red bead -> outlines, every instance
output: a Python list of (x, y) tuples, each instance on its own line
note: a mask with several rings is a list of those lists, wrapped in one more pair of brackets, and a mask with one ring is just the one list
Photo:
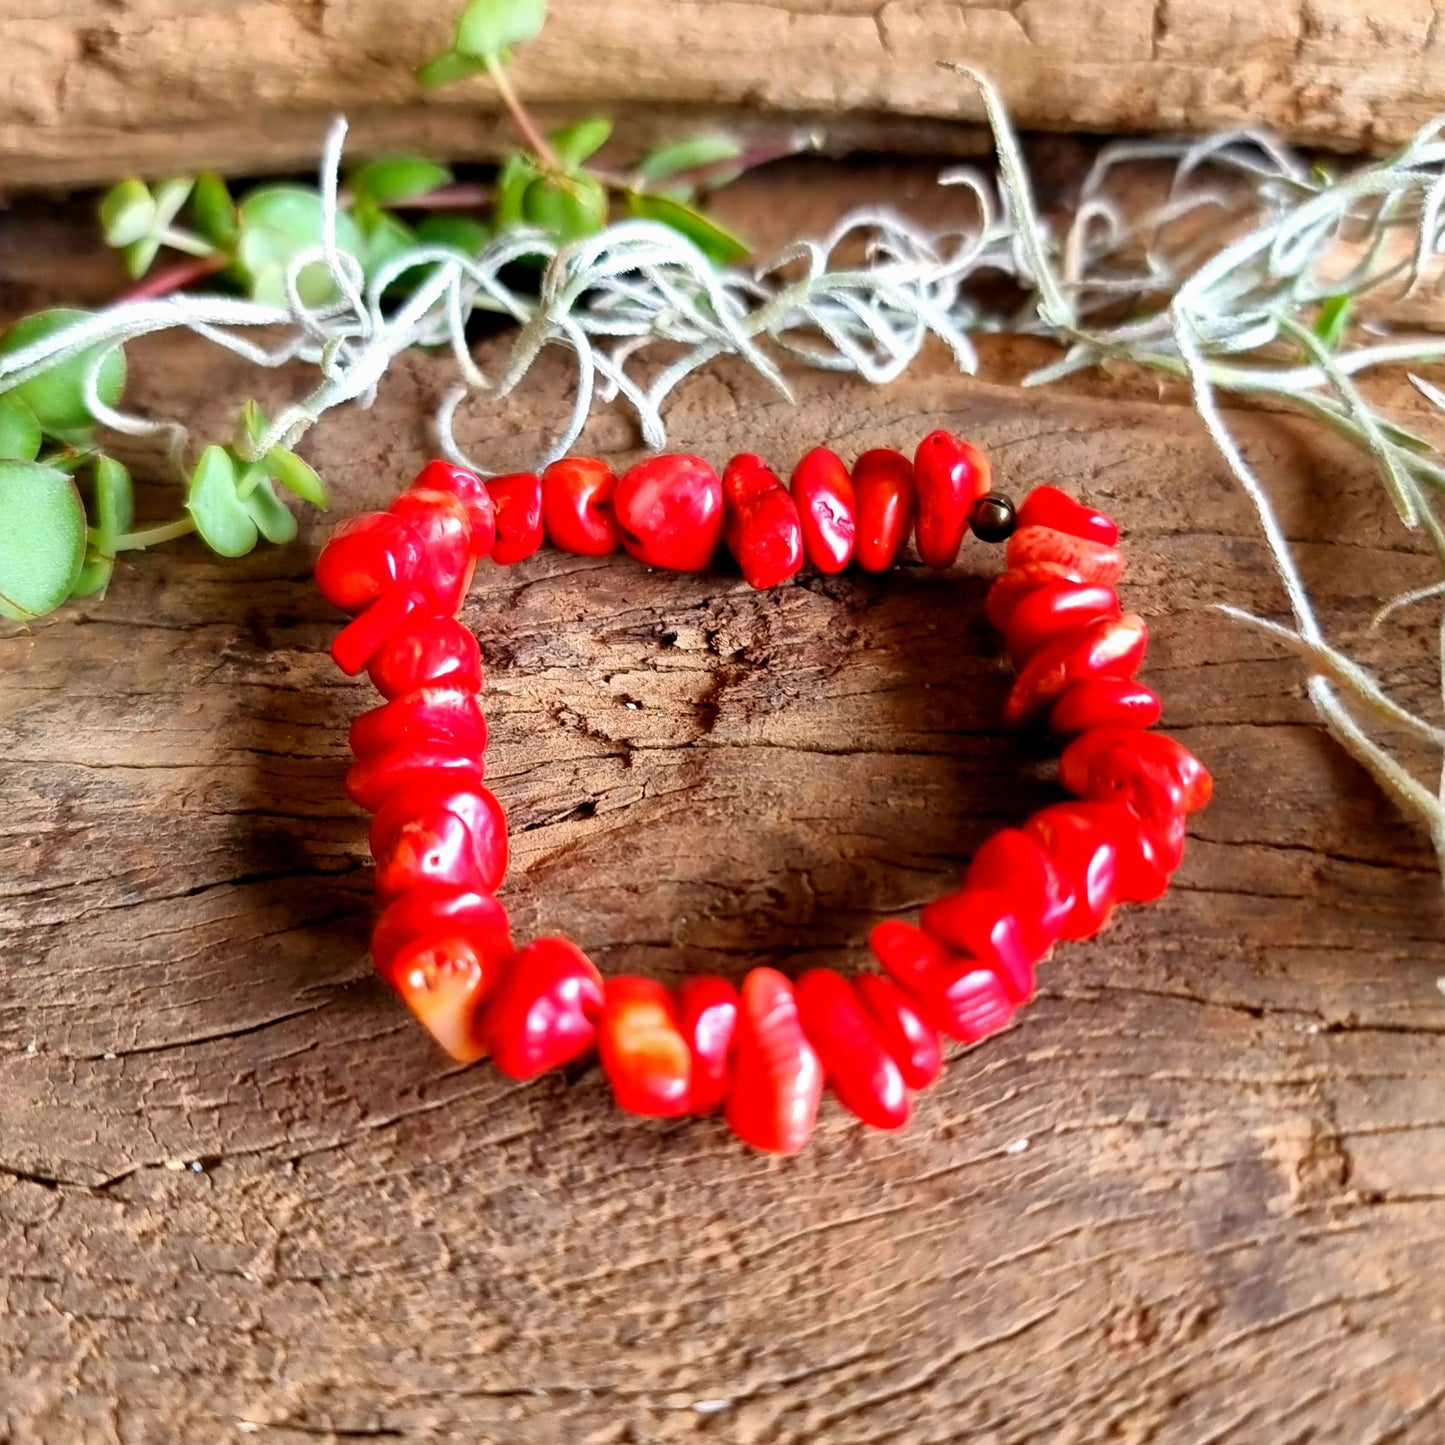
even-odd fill
[(509, 854), (505, 815), (496, 797), (483, 786), (457, 788), (441, 782), (434, 785), (414, 784), (395, 793), (379, 810), (369, 832), (376, 865), (376, 890), (379, 897), (388, 898), (420, 886), (493, 894), (504, 878)]
[(413, 581), (424, 561), (422, 540), (404, 519), (387, 513), (370, 512), (347, 519), (335, 527), (318, 558), (314, 572), (319, 591), (334, 605), (353, 613), (382, 594)]
[[(1018, 916), (1016, 902), (1006, 893), (995, 890), (967, 888), (939, 899), (923, 908), (919, 922), (924, 931), (948, 949), (997, 973), (1014, 1003), (1025, 1002), (1032, 994), (1034, 986), (1033, 966), (1039, 955), (1032, 952)], [(1031, 921), (1030, 932), (1036, 937), (1043, 937), (1043, 923)]]
[(492, 478), (486, 484), (495, 509), (496, 525), (496, 542), (492, 552), (493, 560), (499, 565), (510, 565), (531, 556), (540, 548), (543, 538), (543, 507), (541, 479), (534, 473), (515, 473)]
[(991, 489), (991, 467), (986, 457), (969, 443), (939, 429), (926, 436), (915, 451), (914, 468), (918, 507), (915, 539), (920, 556), (927, 566), (941, 570), (953, 566), (968, 528), (972, 504)]
[[(1124, 803), (1087, 800), (1058, 806), (1067, 807), (1111, 841), (1116, 850), (1115, 899), (1122, 902), (1149, 902), (1161, 897), (1167, 888), (1169, 871), (1160, 856), (1160, 848), (1140, 818)], [(1035, 831), (1035, 823), (1055, 811), (1047, 808), (1027, 824), (1029, 831)]]
[(796, 574), (803, 562), (803, 535), (797, 505), (777, 477), (757, 455), (744, 454), (731, 458), (722, 477), (724, 501), (724, 537), (741, 570), (744, 580), (752, 587), (761, 589), (773, 586)]
[(603, 1010), (596, 1029), (600, 1061), (619, 1105), (628, 1112), (647, 1116), (672, 1117), (687, 1113), (691, 1107), (693, 1059), (671, 991), (655, 980), (632, 976), (619, 976), (605, 980)]
[(1042, 958), (1059, 938), (1064, 922), (1075, 906), (1073, 885), (1057, 870), (1040, 844), (1019, 829), (1003, 829), (989, 837), (974, 855), (965, 876), (965, 891), (982, 890), (1006, 894), (1014, 904), (1026, 951), (1034, 959)]
[(1031, 492), (1018, 510), (1017, 518), (1019, 527), (1038, 525), (1064, 532), (1107, 546), (1113, 546), (1119, 540), (1119, 528), (1113, 520), (1103, 513), (1086, 506), (1059, 489), (1050, 485), (1041, 485)]
[(1059, 563), (1030, 563), (1017, 567), (1010, 567), (997, 578), (990, 587), (986, 601), (986, 613), (993, 626), (1001, 632), (1005, 631), (1015, 609), (1025, 597), (1038, 588), (1066, 583), (1079, 584), (1084, 580), (1078, 572)]
[(800, 518), (803, 549), (809, 561), (824, 574), (835, 574), (844, 570), (853, 553), (856, 533), (855, 493), (846, 466), (836, 454), (824, 447), (816, 447), (807, 453), (795, 467), (790, 480), (791, 493)]
[(731, 1072), (731, 1060), (740, 1007), (739, 991), (728, 981), (718, 976), (702, 975), (684, 979), (678, 990), (678, 1006), (682, 1029), (691, 1049), (693, 1058), (691, 1112), (710, 1113), (721, 1107), (727, 1095)]
[(743, 983), (731, 1082), (724, 1109), (728, 1125), (738, 1137), (756, 1149), (787, 1154), (797, 1153), (805, 1145), (814, 1127), (824, 1081), (822, 1064), (804, 1032), (793, 987), (783, 975), (767, 967), (750, 970)]
[(1025, 823), (1022, 831), (1039, 842), (1056, 869), (1072, 888), (1074, 903), (1068, 915), (1060, 923), (1060, 937), (1071, 940), (1093, 937), (1106, 924), (1115, 900), (1119, 850), (1109, 830), (1095, 817), (1073, 804), (1058, 804), (1037, 813)]
[(900, 1069), (905, 1084), (912, 1090), (924, 1090), (935, 1082), (942, 1070), (942, 1051), (938, 1030), (928, 1022), (907, 995), (890, 979), (874, 974), (860, 974), (852, 981), (868, 1010), (881, 1039)]
[(592, 1048), (603, 1007), (603, 980), (595, 967), (582, 951), (566, 939), (549, 937), (536, 940), (515, 954), (481, 1017), (481, 1037), (498, 1068), (513, 1078), (528, 1079), (572, 1061)]
[(471, 528), (466, 507), (458, 498), (448, 493), (430, 490), (413, 490), (402, 493), (392, 504), (389, 511), (407, 523), (422, 541), (423, 559), (417, 573), (416, 584), (428, 592), (442, 612), (452, 613), (457, 611), (470, 585), (475, 563), (472, 553)]
[(1112, 587), (1119, 582), (1125, 567), (1123, 556), (1116, 548), (1049, 527), (1033, 525), (1021, 527), (1012, 534), (1007, 546), (1006, 559), (1009, 569), (1032, 563), (1055, 563), (1076, 574), (1078, 580)]
[(1017, 726), (1050, 707), (1069, 687), (1086, 678), (1101, 676), (1132, 676), (1139, 666), (1146, 650), (1147, 630), (1142, 618), (1132, 612), (1116, 618), (1104, 618), (1061, 634), (1033, 655), (1018, 675), (1003, 710), (1003, 721)]
[(856, 513), (856, 533), (854, 554), (861, 567), (872, 572), (882, 572), (893, 565), (914, 524), (916, 493), (913, 466), (909, 459), (893, 449), (880, 448), (867, 451), (856, 460), (852, 473)]
[(483, 753), (487, 741), (486, 725), (475, 692), (444, 684), (427, 686), (362, 714), (353, 721), (350, 730), (350, 749), (359, 758), (398, 748), (442, 743), (458, 752)]
[(1212, 793), (1212, 778), (1201, 762), (1179, 742), (1164, 734), (1117, 727), (1098, 727), (1078, 735), (1060, 757), (1059, 776), (1061, 784), (1076, 795), (1099, 798), (1124, 787), (1139, 761), (1163, 769), (1174, 785), (1177, 806), (1187, 813), (1205, 807)]
[(650, 457), (629, 469), (619, 481), (613, 502), (625, 550), (646, 564), (681, 571), (698, 571), (709, 565), (721, 539), (723, 523), (723, 498), (721, 481), (711, 466), (700, 458), (687, 454), (666, 454)]
[(1045, 642), (1080, 625), (1103, 618), (1119, 616), (1121, 610), (1118, 596), (1112, 588), (1095, 585), (1059, 583), (1035, 588), (1022, 597), (1012, 609), (1004, 635), (1015, 667), (1024, 664)]
[(419, 946), (407, 954), (406, 963), (395, 972), (391, 982), (418, 1020), (449, 1055), (461, 1063), (472, 1063), (487, 1052), (478, 1030), (479, 1017), (500, 976), (501, 965), (477, 951), (466, 939), (452, 936)]
[(954, 955), (919, 929), (895, 919), (876, 925), (870, 935), (870, 947), (893, 981), (918, 1004), (926, 1019), (959, 1042), (975, 1043), (1007, 1026), (1015, 1011), (1014, 1000), (996, 971), (973, 959)]
[(404, 626), (393, 632), (370, 660), (369, 677), (385, 698), (394, 699), (430, 684), (447, 683), (465, 691), (478, 692), (482, 685), (482, 668), (479, 647), (473, 634), (453, 617), (432, 613), (412, 616)]
[(1131, 678), (1098, 677), (1085, 679), (1072, 685), (1055, 703), (1049, 716), (1049, 728), (1056, 734), (1066, 735), (1106, 726), (1117, 726), (1140, 730), (1152, 727), (1159, 719), (1161, 712), (1160, 699), (1151, 689)]
[(481, 781), (485, 774), (484, 760), (478, 755), (458, 753), (442, 745), (430, 746), (422, 745), (380, 753), (358, 761), (346, 773), (345, 788), (352, 801), (367, 811), (374, 812), (394, 793), (413, 784), (432, 779), (458, 785)]
[(455, 497), (464, 505), (471, 530), (471, 554), (474, 560), (481, 560), (492, 553), (496, 537), (495, 509), (486, 485), (479, 476), (467, 469), (442, 460), (433, 460), (424, 467), (412, 483), (412, 489), (445, 492)]
[(405, 629), (416, 614), (426, 615), (436, 605), (419, 592), (395, 589), (384, 594), (351, 621), (333, 640), (330, 651), (338, 667), (348, 675), (357, 675), (387, 643)]
[(907, 1122), (910, 1112), (909, 1096), (901, 1070), (884, 1043), (861, 998), (848, 981), (832, 970), (815, 969), (805, 972), (796, 983), (797, 1005), (805, 1032), (821, 1060), (827, 1082), (842, 1105), (871, 1127), (883, 1130), (897, 1129)]
[(468, 890), (440, 889), (412, 889), (389, 901), (382, 910), (372, 932), (371, 951), (376, 972), (390, 983), (416, 954), (441, 949), (452, 939), (465, 946), (486, 963), (495, 966), (513, 954), (508, 917), (502, 905), (491, 895)]
[(566, 457), (549, 465), (541, 475), (542, 514), (545, 533), (554, 546), (573, 554), (584, 556), (604, 556), (616, 551), (622, 540), (612, 506), (618, 478), (603, 461), (586, 457)]

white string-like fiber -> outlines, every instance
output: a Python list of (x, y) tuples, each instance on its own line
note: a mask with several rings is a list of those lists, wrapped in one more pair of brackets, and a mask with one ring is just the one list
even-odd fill
[[(457, 414), (471, 396), (503, 397), (520, 384), (548, 346), (571, 353), (576, 377), (572, 411), (538, 466), (572, 448), (598, 399), (630, 407), (649, 446), (665, 443), (664, 405), (681, 380), (719, 356), (737, 355), (786, 396), (785, 359), (885, 383), (901, 374), (936, 336), (965, 373), (977, 369), (971, 333), (1019, 331), (1060, 341), (1064, 355), (1026, 379), (1032, 386), (1120, 359), (1187, 380), (1203, 423), (1256, 511), (1296, 624), (1293, 633), (1230, 608), (1231, 615), (1281, 634), (1312, 667), (1309, 695), (1329, 729), (1405, 808), (1422, 816), (1445, 860), (1445, 807), (1360, 727), (1346, 704), (1435, 744), (1439, 730), (1390, 701), (1376, 681), (1326, 641), (1264, 485), (1228, 427), (1218, 393), (1257, 393), (1298, 406), (1371, 454), (1403, 524), (1424, 529), (1445, 563), (1445, 539), (1432, 500), (1445, 486), (1445, 464), (1430, 442), (1372, 409), (1352, 379), (1379, 366), (1445, 360), (1445, 339), (1355, 327), (1343, 342), (1310, 329), (1320, 307), (1395, 289), (1401, 296), (1439, 284), (1445, 161), (1440, 121), (1425, 128), (1396, 155), (1337, 179), (1307, 164), (1270, 135), (1247, 127), (1194, 142), (1126, 141), (1104, 148), (1086, 176), (1069, 222), (1057, 228), (1036, 207), (1024, 158), (999, 95), (983, 75), (953, 66), (979, 87), (998, 153), (996, 180), (969, 166), (942, 175), (965, 203), (958, 227), (933, 232), (884, 207), (855, 209), (819, 240), (800, 240), (755, 270), (717, 270), (687, 238), (653, 221), (627, 220), (563, 247), (542, 232), (508, 230), (471, 257), (442, 247), (413, 246), (368, 275), (336, 242), (345, 121), (332, 125), (322, 154), (322, 243), (291, 259), (284, 278), (285, 308), (204, 294), (120, 304), (0, 359), (0, 392), (95, 346), (87, 389), (97, 419), (130, 435), (161, 437), (184, 476), (185, 428), (132, 416), (105, 407), (96, 387), (105, 353), (138, 337), (182, 326), (264, 367), (306, 360), (321, 372), (313, 391), (283, 410), (249, 449), (252, 456), (295, 442), (329, 410), (350, 400), (368, 406), (393, 359), (413, 345), (449, 349), (460, 377), (440, 401), (435, 420), (439, 446), (450, 459), (488, 473), (457, 441)], [(1166, 195), (1140, 216), (1111, 189), (1121, 166), (1173, 164)], [(465, 327), (477, 311), (509, 317), (518, 327), (494, 377), (473, 357)], [(301, 272), (320, 266), (331, 276), (333, 300), (309, 307), (301, 297)], [(503, 280), (522, 257), (543, 261), (536, 295)], [(1440, 588), (1413, 588), (1378, 614), (1440, 596)], [(1415, 377), (1422, 396), (1445, 412), (1445, 393)], [(1000, 281), (1013, 284), (1014, 298), (998, 301)]]

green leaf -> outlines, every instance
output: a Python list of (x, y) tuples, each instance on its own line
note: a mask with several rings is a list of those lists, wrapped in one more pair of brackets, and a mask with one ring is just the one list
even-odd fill
[(243, 501), (261, 535), (272, 543), (279, 544), (291, 541), (297, 534), (297, 523), (295, 517), (276, 495), (270, 479), (263, 474)]
[(411, 228), (392, 213), (378, 210), (373, 212), (366, 227), (366, 272), (369, 278), (384, 264), (415, 247), (417, 239)]
[(214, 551), (223, 556), (236, 557), (249, 553), (257, 544), (258, 528), (248, 506), (238, 495), (236, 465), (230, 453), (218, 445), (211, 445), (202, 453), (190, 482), (186, 506), (203, 541)]
[[(46, 433), (64, 440), (85, 440), (94, 422), (85, 399), (84, 377), (102, 348), (93, 347), (60, 363), (52, 364), (48, 370), (13, 388), (6, 394), (20, 400), (31, 410)], [(61, 334), (68, 328), (88, 317), (89, 313), (71, 309), (53, 309), (21, 319), (0, 337), (0, 356), (11, 355), (33, 343)], [(126, 367), (123, 349), (113, 346), (100, 369), (97, 391), (103, 404), (115, 406), (124, 390)]]
[(34, 460), (40, 451), (43, 438), (39, 422), (25, 402), (13, 393), (0, 396), (0, 459)]
[(323, 484), (318, 474), (295, 452), (281, 448), (275, 448), (266, 455), (264, 462), (267, 472), (295, 495), (321, 509), (325, 510), (328, 506), (328, 498)]
[(356, 197), (364, 197), (380, 206), (386, 206), (414, 198), (448, 184), (452, 179), (452, 171), (443, 164), (424, 157), (412, 155), (390, 155), (376, 158), (363, 164), (348, 177), (348, 186)]
[(606, 224), (608, 213), (607, 193), (600, 182), (587, 174), (552, 178), (540, 177), (528, 186), (523, 203), (524, 216), (529, 223), (545, 230), (564, 243), (595, 233)]
[(609, 138), (613, 130), (612, 122), (605, 118), (593, 117), (549, 134), (546, 139), (563, 168), (570, 171), (575, 170), (596, 153)]
[(101, 552), (109, 555), (114, 553), (116, 539), (129, 530), (134, 519), (134, 497), (131, 475), (125, 466), (109, 456), (98, 455), (93, 465), (93, 495), (94, 533)]
[(1343, 337), (1351, 319), (1353, 308), (1353, 296), (1342, 294), (1329, 298), (1321, 305), (1313, 328), (1316, 335), (1329, 349), (1335, 349)]
[(510, 230), (526, 223), (525, 210), (526, 193), (532, 182), (540, 176), (537, 166), (525, 152), (514, 151), (505, 158), (496, 180), (493, 218), (498, 231)]
[(417, 69), (416, 78), (424, 87), (437, 88), (452, 84), (472, 77), (486, 70), (486, 59), (461, 54), (453, 49), (439, 53)]
[(162, 181), (155, 187), (154, 196), (156, 213), (154, 229), (161, 230), (169, 226), (191, 195), (195, 182), (192, 177), (177, 177)]
[(142, 180), (128, 178), (118, 182), (103, 196), (99, 205), (99, 217), (106, 245), (116, 248), (123, 248), (149, 235), (156, 226), (156, 204), (150, 190)]
[(670, 197), (643, 193), (630, 193), (627, 199), (629, 208), (636, 216), (660, 222), (672, 228), (694, 243), (709, 259), (720, 264), (734, 264), (748, 257), (750, 249), (743, 240), (697, 209)]
[(114, 567), (114, 558), (103, 554), (93, 547), (87, 547), (81, 567), (71, 585), (68, 596), (72, 598), (87, 598), (103, 592), (111, 579)]
[[(736, 138), (722, 134), (705, 134), (661, 147), (644, 157), (637, 170), (638, 178), (650, 183), (666, 180), (676, 175), (738, 158), (743, 153), (743, 145)], [(722, 171), (705, 183), (710, 186), (720, 185), (735, 177), (736, 171)]]
[(219, 249), (229, 251), (234, 247), (238, 234), (238, 215), (236, 205), (224, 180), (214, 172), (202, 172), (196, 179), (192, 197), (191, 214), (196, 231)]
[(505, 60), (511, 48), (534, 38), (542, 30), (546, 17), (546, 0), (472, 0), (462, 12), (453, 48), (462, 55)]
[(243, 402), (236, 429), (237, 450), (249, 452), (261, 438), (269, 424), (268, 419), (256, 400), (248, 398)]
[(162, 244), (158, 236), (145, 236), (124, 248), (123, 255), (127, 274), (133, 280), (138, 280), (149, 270)]
[[(237, 259), (247, 275), (248, 288), (254, 300), (276, 305), (286, 304), (285, 273), (294, 257), (321, 243), (324, 221), (322, 200), (318, 192), (294, 185), (273, 185), (252, 192), (240, 205)], [(335, 288), (325, 264), (318, 261), (304, 267), (298, 279), (298, 292), (306, 305), (321, 305), (335, 298)], [(358, 225), (347, 212), (339, 212), (336, 217), (336, 240), (338, 248), (363, 262), (366, 247)]]
[(86, 526), (84, 507), (74, 481), (64, 473), (30, 460), (0, 460), (0, 516), (5, 519), (0, 531), (0, 614), (16, 620), (28, 620), (52, 612), (68, 597), (85, 558)]
[(436, 214), (426, 217), (417, 224), (415, 231), (418, 243), (449, 248), (469, 258), (477, 257), (489, 238), (488, 228), (480, 222), (465, 216)]

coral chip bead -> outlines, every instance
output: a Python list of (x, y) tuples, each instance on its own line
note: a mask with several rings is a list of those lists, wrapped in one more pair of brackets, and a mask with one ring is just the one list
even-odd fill
[(479, 647), (473, 634), (453, 617), (432, 613), (411, 617), (406, 624), (393, 632), (371, 658), (368, 669), (371, 681), (386, 699), (396, 699), (429, 684), (446, 683), (465, 691), (478, 692), (482, 685), (482, 667)]
[(965, 891), (982, 890), (1005, 894), (1012, 898), (1026, 951), (1035, 959), (1040, 958), (1052, 947), (1075, 904), (1073, 884), (1056, 868), (1040, 844), (1020, 829), (1003, 829), (990, 836), (977, 850), (965, 875)]
[(1019, 527), (1036, 525), (1047, 527), (1111, 547), (1119, 540), (1119, 529), (1116, 523), (1106, 515), (1081, 503), (1058, 488), (1043, 484), (1031, 492), (1018, 510)]
[(691, 1111), (699, 1113), (711, 1113), (722, 1106), (728, 1091), (731, 1060), (740, 1007), (739, 992), (728, 980), (713, 975), (688, 977), (678, 987), (678, 1011), (683, 1031), (693, 1054)]
[(443, 743), (423, 743), (389, 750), (358, 760), (347, 772), (344, 785), (348, 796), (360, 807), (374, 813), (396, 792), (416, 784), (432, 780), (458, 785), (481, 781), (485, 774), (484, 760), (474, 755), (457, 752)]
[(846, 466), (835, 453), (825, 447), (816, 447), (805, 454), (794, 469), (790, 481), (791, 493), (800, 518), (803, 549), (809, 561), (824, 574), (837, 574), (845, 568), (853, 554), (856, 535), (856, 503), (854, 487)]
[(1012, 609), (1004, 634), (1010, 654), (1016, 666), (1026, 661), (1046, 642), (1066, 631), (1101, 618), (1120, 616), (1121, 608), (1117, 594), (1112, 588), (1095, 585), (1058, 583), (1035, 588), (1024, 595)]
[(358, 759), (391, 749), (423, 744), (445, 743), (457, 750), (480, 754), (486, 746), (486, 725), (475, 692), (443, 683), (420, 687), (413, 692), (360, 715), (351, 724), (349, 739), (351, 749)]
[(1017, 914), (1017, 904), (1011, 895), (997, 890), (967, 888), (934, 901), (921, 910), (920, 924), (924, 931), (952, 952), (972, 960), (996, 973), (1014, 1004), (1026, 1001), (1034, 991), (1034, 965), (1040, 955), (1030, 945), (1044, 935), (1042, 922), (1032, 922), (1032, 938), (1027, 936)]
[(762, 589), (776, 585), (797, 573), (804, 558), (803, 531), (796, 503), (774, 473), (754, 454), (742, 454), (731, 459), (721, 477), (724, 497), (724, 538), (746, 581), (752, 587)]
[(471, 530), (471, 552), (474, 560), (480, 560), (491, 554), (496, 538), (495, 510), (486, 485), (479, 476), (467, 469), (442, 460), (433, 460), (424, 467), (412, 483), (412, 490), (438, 491), (451, 494), (459, 500), (465, 508)]
[(600, 1061), (619, 1105), (628, 1112), (647, 1116), (672, 1117), (687, 1113), (691, 1107), (693, 1058), (671, 991), (656, 980), (633, 976), (618, 976), (605, 980), (602, 1012), (597, 1024), (597, 1042)]
[(1117, 585), (1125, 569), (1124, 557), (1116, 548), (1049, 527), (1031, 525), (1021, 527), (1013, 533), (1007, 545), (1006, 556), (1007, 565), (1012, 568), (1031, 563), (1055, 563), (1078, 575), (1077, 580), (1108, 586)]
[(860, 995), (845, 978), (830, 970), (816, 969), (804, 973), (795, 985), (798, 1008), (804, 1030), (822, 1062), (827, 1082), (840, 1102), (867, 1125), (884, 1131), (898, 1128), (906, 1123), (910, 1113), (908, 1090), (899, 1066), (884, 1043)]
[(1060, 926), (1060, 937), (1074, 941), (1095, 936), (1105, 924), (1115, 901), (1119, 849), (1108, 831), (1098, 819), (1073, 804), (1057, 804), (1032, 816), (1021, 830), (1041, 844), (1057, 871), (1072, 887), (1073, 905)]
[(619, 481), (614, 496), (614, 510), (626, 551), (646, 564), (678, 571), (700, 571), (708, 565), (721, 540), (723, 524), (723, 495), (720, 477), (706, 461), (688, 454), (664, 454), (645, 459), (628, 470)]
[(395, 499), (389, 510), (408, 524), (421, 540), (424, 555), (414, 583), (430, 593), (441, 611), (451, 613), (458, 609), (470, 585), (475, 563), (471, 548), (471, 528), (466, 507), (457, 497), (445, 492), (415, 489), (403, 493)]
[(1080, 573), (1058, 563), (1030, 563), (1015, 567), (1010, 567), (991, 584), (986, 600), (985, 609), (990, 622), (999, 632), (1004, 632), (1016, 607), (1021, 604), (1022, 599), (1038, 588), (1066, 583), (1079, 584), (1084, 581)]
[(391, 638), (396, 635), (417, 615), (426, 615), (435, 606), (421, 592), (397, 588), (384, 593), (342, 629), (333, 640), (330, 651), (338, 667), (349, 676), (359, 673)]
[(783, 975), (767, 967), (750, 970), (743, 983), (730, 1086), (725, 1103), (725, 1119), (734, 1133), (752, 1148), (789, 1155), (802, 1149), (813, 1131), (824, 1083), (823, 1065), (804, 1032), (793, 987)]
[(1030, 658), (1018, 675), (1003, 710), (1004, 723), (1017, 726), (1049, 708), (1069, 687), (1086, 678), (1100, 676), (1132, 676), (1142, 661), (1147, 643), (1147, 630), (1143, 619), (1132, 612), (1117, 617), (1100, 619), (1056, 636)]
[(854, 554), (860, 566), (871, 572), (882, 572), (892, 567), (913, 526), (917, 495), (911, 460), (894, 450), (880, 447), (863, 453), (854, 464), (852, 476), (856, 515)]
[(1016, 1010), (1012, 995), (995, 970), (975, 960), (954, 955), (921, 930), (895, 919), (876, 925), (870, 935), (870, 947), (893, 981), (918, 1004), (927, 1019), (959, 1042), (976, 1043), (1007, 1026)]
[(535, 473), (515, 473), (492, 478), (486, 484), (495, 509), (496, 525), (496, 540), (492, 553), (493, 560), (499, 565), (511, 565), (534, 554), (543, 542), (543, 503), (541, 479)]
[(942, 1050), (938, 1030), (926, 1020), (904, 992), (890, 979), (874, 974), (860, 974), (852, 982), (868, 1010), (882, 1041), (898, 1065), (905, 1084), (912, 1090), (924, 1090), (937, 1080), (942, 1070)]
[(480, 1025), (481, 1039), (499, 1069), (511, 1077), (526, 1080), (563, 1065), (587, 1052), (593, 1045), (604, 1004), (603, 980), (593, 964), (580, 949), (566, 939), (544, 936), (515, 953), (483, 1013)]
[(914, 456), (914, 472), (917, 497), (917, 520), (914, 538), (921, 558), (928, 567), (941, 570), (953, 566), (968, 526), (974, 502), (991, 489), (991, 467), (986, 457), (972, 445), (943, 430), (935, 430), (921, 441)]
[(380, 809), (371, 827), (372, 852), (376, 863), (375, 887), (378, 897), (389, 898), (419, 886), (448, 887), (479, 893), (494, 893), (505, 875), (508, 858), (508, 839), (503, 810), (494, 795), (483, 786), (451, 788), (418, 784), (400, 791)]
[(586, 457), (566, 457), (550, 464), (541, 475), (542, 516), (545, 535), (555, 546), (574, 555), (599, 556), (611, 554), (620, 546), (621, 536), (612, 506), (618, 479), (611, 468), (598, 459)]
[(451, 1057), (461, 1063), (472, 1063), (487, 1051), (478, 1031), (478, 1018), (498, 978), (498, 968), (462, 935), (448, 935), (424, 942), (411, 949), (389, 980), (422, 1025)]
[(417, 888), (405, 892), (384, 905), (371, 934), (371, 952), (375, 967), (381, 978), (391, 981), (412, 955), (448, 939), (461, 939), (493, 969), (513, 953), (508, 916), (499, 901), (489, 894), (469, 890)]
[(1067, 790), (1079, 796), (1102, 797), (1127, 785), (1127, 780), (1140, 761), (1163, 769), (1175, 785), (1177, 805), (1186, 813), (1205, 807), (1212, 793), (1212, 778), (1202, 763), (1189, 750), (1168, 735), (1121, 727), (1097, 727), (1080, 734), (1065, 748), (1059, 763), (1059, 780)]
[(383, 594), (413, 581), (424, 562), (424, 541), (402, 517), (387, 513), (371, 512), (345, 520), (332, 531), (317, 560), (314, 574), (319, 591), (335, 606), (353, 613)]
[(1148, 687), (1131, 678), (1097, 677), (1085, 679), (1072, 685), (1053, 706), (1049, 718), (1050, 731), (1063, 736), (1099, 727), (1118, 726), (1139, 730), (1151, 728), (1161, 718), (1160, 698)]

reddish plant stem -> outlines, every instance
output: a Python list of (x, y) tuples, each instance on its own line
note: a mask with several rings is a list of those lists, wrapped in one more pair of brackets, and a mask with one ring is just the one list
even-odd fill
[(210, 275), (218, 273), (229, 263), (229, 258), (221, 253), (205, 257), (188, 259), (173, 266), (155, 271), (116, 298), (117, 303), (154, 299), (170, 294)]

